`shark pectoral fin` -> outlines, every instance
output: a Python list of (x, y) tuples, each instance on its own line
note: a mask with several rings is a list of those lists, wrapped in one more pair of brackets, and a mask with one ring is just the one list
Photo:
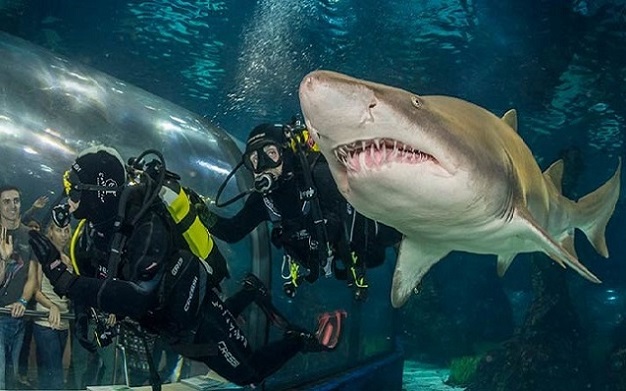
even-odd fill
[(513, 260), (517, 254), (513, 252), (513, 254), (498, 255), (497, 264), (497, 273), (499, 277), (503, 277), (505, 273), (508, 269)]
[(575, 248), (574, 241), (574, 237), (573, 233), (567, 236), (562, 240), (561, 241), (561, 246), (569, 253), (574, 257), (577, 258), (577, 254)]
[(594, 283), (601, 283), (601, 281), (584, 266), (580, 262), (576, 257), (560, 244), (555, 241), (534, 219), (526, 210), (522, 210), (516, 209), (514, 220), (525, 225), (530, 235), (528, 238), (538, 244), (541, 250), (555, 261), (563, 266), (567, 265), (572, 268), (582, 276)]
[(428, 270), (444, 256), (450, 251), (433, 248), (426, 243), (418, 242), (405, 237), (401, 243), (393, 279), (391, 291), (391, 300), (393, 308), (398, 308), (405, 304), (411, 294)]

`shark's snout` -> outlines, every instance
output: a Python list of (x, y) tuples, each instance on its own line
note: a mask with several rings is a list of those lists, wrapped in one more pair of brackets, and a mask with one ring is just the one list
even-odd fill
[(362, 81), (345, 75), (330, 71), (318, 70), (307, 74), (300, 83), (299, 94), (302, 111), (308, 127), (315, 132), (322, 139), (327, 138), (327, 145), (332, 148), (349, 141), (355, 141), (363, 136), (364, 126), (375, 121), (375, 116), (374, 112), (379, 102), (375, 92), (368, 84)]
[(324, 101), (319, 98), (323, 98), (327, 94), (329, 90), (332, 90), (332, 76), (330, 72), (324, 71), (313, 71), (305, 76), (301, 81), (299, 91), (300, 98), (306, 105), (310, 106), (317, 105)]
[(352, 80), (356, 81), (356, 80), (341, 74), (329, 71), (317, 70), (318, 71), (313, 71), (306, 75), (301, 82), (300, 87), (300, 93), (313, 93), (316, 89), (324, 86), (329, 87), (335, 84), (342, 83), (340, 82), (348, 83)]
[(319, 71), (313, 71), (305, 76), (301, 81), (299, 90), (301, 95), (308, 93), (313, 92), (316, 86), (320, 81), (320, 76), (321, 76)]

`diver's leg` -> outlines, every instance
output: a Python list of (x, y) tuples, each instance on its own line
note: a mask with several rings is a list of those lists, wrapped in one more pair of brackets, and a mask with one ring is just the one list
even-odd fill
[(348, 286), (353, 289), (353, 296), (356, 301), (365, 301), (367, 298), (369, 285), (366, 276), (366, 269), (363, 261), (354, 250), (350, 254), (348, 273)]
[(252, 289), (248, 289), (245, 285), (242, 288), (230, 297), (224, 302), (225, 307), (229, 310), (234, 317), (238, 317), (244, 309), (254, 301), (257, 295), (256, 291)]
[(300, 352), (304, 353), (325, 351), (329, 349), (322, 345), (315, 334), (295, 327), (291, 327), (285, 333), (283, 338), (277, 341), (272, 342), (256, 350), (249, 359), (249, 364), (253, 367), (262, 380), (277, 371), (288, 361)]
[(268, 376), (274, 373), (299, 352), (316, 352), (328, 349), (318, 341), (316, 334), (291, 326), (286, 329), (283, 339), (268, 344), (253, 352), (243, 332), (238, 326), (234, 317), (215, 293), (211, 291), (202, 312), (200, 323), (193, 344), (197, 346), (205, 346), (214, 345), (216, 349), (207, 349), (205, 354), (200, 353), (189, 358), (202, 361), (221, 376), (234, 383), (241, 385), (260, 383)]
[(369, 285), (366, 276), (366, 270), (365, 263), (362, 256), (356, 251), (353, 250), (351, 244), (344, 240), (340, 240), (336, 245), (339, 256), (345, 266), (347, 284), (349, 288), (352, 288), (354, 299), (358, 301), (364, 301), (367, 297)]
[(260, 279), (255, 275), (249, 272), (242, 281), (242, 288), (230, 298), (225, 301), (225, 305), (234, 317), (238, 317), (247, 306), (253, 302), (258, 305), (272, 323), (279, 328), (286, 328), (289, 324), (285, 318), (276, 308), (272, 303), (268, 290)]
[(302, 349), (302, 341), (298, 338), (289, 338), (273, 343), (253, 352), (243, 332), (239, 327), (233, 315), (214, 292), (210, 292), (201, 314), (200, 323), (193, 342), (194, 346), (204, 347), (214, 345), (216, 349), (206, 349), (203, 355), (200, 351), (191, 358), (204, 362), (213, 370), (226, 379), (239, 385), (244, 385), (258, 383), (262, 381), (270, 374), (274, 372)]
[(197, 329), (192, 343), (183, 345), (173, 345), (174, 350), (186, 357), (203, 362), (219, 375), (227, 380), (242, 386), (253, 383), (249, 380), (258, 378), (255, 370), (247, 363), (253, 352), (247, 339), (237, 323), (235, 317), (215, 292), (209, 291), (199, 314), (200, 318)]

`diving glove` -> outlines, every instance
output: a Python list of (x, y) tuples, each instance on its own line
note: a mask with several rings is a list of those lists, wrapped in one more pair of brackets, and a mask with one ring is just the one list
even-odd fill
[(72, 285), (76, 281), (77, 277), (68, 271), (66, 266), (61, 260), (61, 255), (52, 242), (48, 238), (37, 231), (33, 230), (29, 231), (30, 237), (29, 242), (34, 253), (41, 266), (44, 274), (53, 286), (55, 292), (60, 296), (65, 296)]

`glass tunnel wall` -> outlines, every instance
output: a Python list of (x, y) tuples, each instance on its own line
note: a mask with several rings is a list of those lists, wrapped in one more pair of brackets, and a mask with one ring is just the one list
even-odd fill
[[(155, 149), (163, 153), (168, 169), (180, 175), (182, 184), (191, 187), (204, 197), (214, 200), (217, 189), (240, 159), (240, 150), (228, 135), (199, 116), (138, 88), (8, 35), (0, 33), (0, 154), (3, 158), (0, 182), (18, 186), (22, 192), (22, 213), (26, 210), (38, 196), (47, 195), (51, 203), (36, 216), (42, 220), (53, 205), (62, 201), (62, 175), (80, 151), (92, 145), (103, 144), (116, 147), (124, 159), (137, 156), (146, 149)], [(363, 304), (355, 303), (345, 281), (322, 277), (313, 285), (305, 283), (294, 299), (288, 299), (283, 292), (281, 273), (282, 251), (270, 247), (267, 227), (263, 226), (234, 246), (218, 241), (219, 247), (227, 259), (232, 278), (224, 283), (224, 295), (232, 294), (245, 273), (252, 271), (271, 284), (275, 304), (294, 323), (307, 328), (314, 328), (319, 314), (325, 311), (340, 309), (347, 311), (348, 317), (343, 323), (343, 339), (337, 350), (331, 353), (300, 355), (268, 381), (275, 387), (300, 384), (350, 368), (393, 350), (394, 313), (389, 303), (389, 288), (394, 262), (387, 262), (369, 273), (371, 284), (369, 301)], [(260, 311), (252, 310), (247, 312), (246, 331), (255, 346), (278, 337), (280, 332), (269, 328)], [(249, 187), (250, 179), (242, 169), (227, 185), (223, 198), (228, 199)], [(239, 202), (217, 212), (223, 215), (234, 214), (243, 204)], [(114, 375), (109, 372), (102, 383), (121, 382), (118, 368)], [(195, 366), (189, 375), (205, 373), (207, 369)], [(105, 357), (113, 357), (109, 348)]]
[[(221, 130), (208, 123), (201, 117), (162, 99), (107, 75), (67, 60), (19, 39), (0, 33), (0, 144), (0, 155), (4, 164), (0, 174), (0, 183), (16, 185), (21, 191), (23, 214), (39, 196), (49, 196), (49, 204), (34, 216), (45, 224), (52, 206), (64, 202), (62, 177), (80, 151), (92, 145), (103, 144), (116, 148), (125, 160), (137, 156), (145, 150), (154, 149), (163, 153), (167, 169), (180, 175), (182, 184), (192, 188), (205, 198), (214, 199), (216, 190), (239, 160), (240, 153), (232, 139)], [(255, 271), (265, 278), (263, 271), (252, 266), (252, 260), (267, 257), (267, 252), (258, 244), (267, 241), (262, 229), (235, 245), (217, 244), (228, 262), (232, 278), (224, 283), (224, 294), (231, 294), (238, 289), (238, 282), (246, 272)], [(226, 198), (239, 193), (249, 179), (238, 175), (229, 184), (225, 192)], [(251, 321), (246, 327), (249, 337), (256, 343), (264, 333), (261, 323)], [(106, 384), (114, 380), (107, 375), (102, 381)], [(108, 348), (104, 356), (106, 361), (112, 357)], [(148, 161), (155, 156), (147, 156)]]
[(313, 327), (319, 313), (327, 310), (343, 309), (348, 314), (342, 325), (343, 334), (342, 339), (336, 350), (330, 353), (299, 355), (268, 381), (268, 389), (278, 386), (293, 386), (326, 377), (363, 364), (390, 353), (396, 348), (394, 333), (396, 312), (390, 305), (389, 295), (395, 260), (394, 250), (389, 250), (384, 264), (376, 268), (368, 270), (369, 290), (368, 300), (364, 303), (353, 301), (352, 291), (346, 287), (345, 281), (322, 277), (312, 285), (306, 284), (299, 289), (295, 298), (287, 299), (282, 290), (282, 281), (278, 281), (281, 256), (274, 249), (272, 259), (272, 290), (274, 299), (279, 308), (291, 319), (306, 327)]

